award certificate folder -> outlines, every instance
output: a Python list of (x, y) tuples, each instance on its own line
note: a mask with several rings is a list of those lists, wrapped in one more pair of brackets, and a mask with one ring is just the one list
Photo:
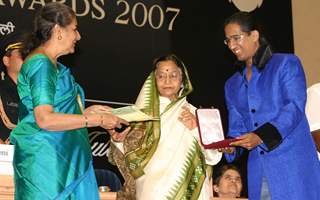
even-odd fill
[(224, 139), (224, 134), (221, 121), (220, 113), (218, 109), (208, 108), (201, 108), (196, 110), (196, 116), (198, 125), (198, 129), (201, 143), (204, 147), (206, 149), (216, 149), (221, 148), (230, 147), (230, 143), (237, 140), (238, 139)]
[(134, 105), (130, 105), (132, 106), (127, 106), (113, 109), (112, 108), (111, 113), (129, 122), (147, 121), (152, 120), (159, 120), (154, 118), (153, 117), (146, 114), (139, 109)]

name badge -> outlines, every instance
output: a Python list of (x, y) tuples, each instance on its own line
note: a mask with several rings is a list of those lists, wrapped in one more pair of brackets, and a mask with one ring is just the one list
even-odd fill
[(10, 145), (0, 144), (0, 174), (9, 175), (13, 175), (13, 168), (12, 164), (14, 152), (14, 145)]

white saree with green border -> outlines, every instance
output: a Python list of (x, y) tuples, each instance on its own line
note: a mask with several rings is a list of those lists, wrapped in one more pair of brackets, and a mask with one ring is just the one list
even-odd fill
[[(178, 119), (179, 116), (182, 111), (182, 106), (188, 106), (191, 110), (195, 110), (193, 106), (191, 106), (184, 98), (177, 102), (171, 108), (161, 115), (161, 134), (159, 143), (155, 152), (144, 169), (144, 174), (136, 180), (136, 196), (138, 200), (148, 200), (152, 199), (156, 200), (175, 199), (194, 199), (209, 200), (212, 196), (212, 186), (210, 183), (210, 178), (207, 172), (205, 164), (213, 165), (220, 161), (221, 157), (221, 153), (219, 153), (215, 150), (203, 150), (200, 146), (198, 140), (198, 134), (196, 129), (191, 131), (182, 124)], [(164, 111), (165, 107), (170, 104), (170, 100), (160, 96), (160, 112)]]
[(212, 189), (210, 169), (210, 165), (215, 165), (220, 161), (222, 154), (216, 150), (204, 150), (200, 143), (197, 129), (190, 130), (181, 123), (178, 119), (182, 111), (183, 106), (188, 106), (193, 114), (196, 108), (187, 102), (186, 96), (193, 90), (186, 70), (184, 70), (186, 80), (183, 84), (184, 86), (177, 100), (171, 101), (164, 97), (159, 97), (155, 82), (154, 73), (152, 72), (145, 82), (143, 87), (137, 99), (136, 106), (147, 114), (160, 120), (132, 124), (132, 131), (138, 130), (144, 133), (134, 149), (126, 147), (129, 142), (119, 143), (115, 144), (124, 154), (125, 162), (128, 170), (135, 180), (136, 199), (141, 200), (198, 200), (209, 200), (212, 196)]

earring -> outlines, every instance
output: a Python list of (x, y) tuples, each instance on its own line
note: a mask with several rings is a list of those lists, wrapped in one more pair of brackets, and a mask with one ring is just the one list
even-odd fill
[(219, 188), (215, 185), (213, 186), (214, 192), (218, 193), (219, 192)]
[(58, 40), (61, 40), (62, 38), (62, 36), (60, 34), (58, 37)]
[(1, 80), (4, 80), (5, 75), (4, 71), (1, 71)]

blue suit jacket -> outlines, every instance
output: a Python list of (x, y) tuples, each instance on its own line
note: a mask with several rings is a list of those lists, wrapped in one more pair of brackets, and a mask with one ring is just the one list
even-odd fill
[[(266, 63), (263, 69), (259, 69), (255, 66), (252, 67), (252, 76), (249, 82), (245, 79), (245, 69), (241, 72), (237, 72), (226, 82), (225, 89), (225, 95), (229, 116), (229, 129), (228, 136), (235, 137), (251, 132), (256, 132), (264, 142), (264, 143), (249, 151), (248, 164), (248, 180), (249, 200), (260, 200), (260, 195), (262, 176), (266, 177), (271, 195), (272, 200), (301, 200), (305, 199), (312, 200), (320, 200), (320, 164), (317, 158), (316, 149), (311, 136), (308, 123), (305, 116), (306, 88), (306, 84), (304, 72), (301, 64), (298, 58), (291, 54), (273, 54)], [(232, 161), (234, 155), (226, 155), (227, 160)]]

